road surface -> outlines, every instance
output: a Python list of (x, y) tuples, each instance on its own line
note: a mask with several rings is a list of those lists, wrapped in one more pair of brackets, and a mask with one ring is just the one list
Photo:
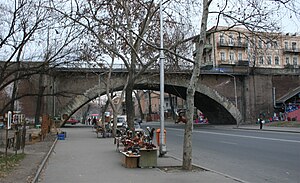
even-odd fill
[[(206, 126), (205, 127), (195, 128), (193, 132), (193, 163), (244, 180), (250, 182), (261, 183), (266, 182), (283, 183), (281, 182), (300, 183), (300, 133), (286, 133), (278, 132), (239, 130), (226, 127)], [(183, 125), (170, 125), (166, 124), (167, 136), (167, 148), (169, 153), (179, 158), (182, 158), (183, 135), (184, 135)], [(159, 127), (159, 125), (151, 125), (154, 127)]]

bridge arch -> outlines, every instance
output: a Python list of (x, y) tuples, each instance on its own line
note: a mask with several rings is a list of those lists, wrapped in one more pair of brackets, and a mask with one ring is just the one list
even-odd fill
[[(196, 85), (195, 100), (195, 107), (202, 111), (212, 124), (238, 124), (242, 123), (242, 116), (240, 112), (233, 103), (213, 89), (204, 85), (200, 82)], [(86, 104), (90, 101), (94, 99), (100, 94), (105, 96), (106, 90), (104, 84), (100, 84), (93, 87), (85, 91), (82, 95), (78, 95), (69, 102), (65, 107), (60, 110), (60, 115), (66, 114), (70, 116), (74, 113), (80, 108)], [(189, 77), (183, 77), (179, 80), (171, 76), (165, 75), (165, 92), (170, 93), (179, 97), (186, 99), (186, 89), (188, 85), (189, 81)], [(135, 83), (135, 89), (152, 90), (159, 91), (159, 75), (150, 74), (141, 76)], [(121, 90), (126, 82), (126, 77), (115, 76), (111, 80), (115, 82), (111, 85), (114, 90)]]

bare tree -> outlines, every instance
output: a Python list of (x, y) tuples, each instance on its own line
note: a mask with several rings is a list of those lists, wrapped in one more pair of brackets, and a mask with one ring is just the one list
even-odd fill
[[(37, 1), (29, 0), (16, 0), (9, 2), (0, 4), (1, 13), (0, 24), (3, 29), (0, 30), (0, 60), (2, 61), (0, 67), (0, 91), (3, 93), (7, 93), (11, 87), (12, 89), (11, 95), (9, 98), (10, 105), (4, 104), (0, 111), (2, 113), (8, 110), (15, 110), (15, 101), (21, 101), (23, 98), (35, 96), (37, 98), (36, 111), (36, 121), (38, 120), (42, 109), (41, 105), (43, 96), (54, 95), (49, 93), (45, 93), (46, 89), (43, 78), (45, 74), (49, 72), (51, 68), (64, 64), (67, 59), (69, 61), (70, 55), (74, 55), (76, 47), (69, 45), (77, 39), (79, 39), (81, 32), (73, 27), (69, 22), (63, 21), (52, 11), (44, 6), (50, 2), (41, 0)], [(34, 77), (40, 77), (38, 86), (25, 93), (18, 90), (20, 83), (26, 81), (30, 82), (30, 78)]]
[[(141, 74), (150, 66), (155, 66), (159, 55), (159, 32), (157, 31), (159, 28), (159, 15), (158, 11), (159, 7), (154, 1), (141, 1), (137, 0), (133, 1), (121, 0), (117, 0), (111, 1), (104, 0), (100, 1), (75, 1), (68, 4), (71, 8), (67, 11), (57, 8), (57, 6), (53, 6), (55, 10), (72, 20), (77, 24), (86, 28), (90, 34), (93, 45), (90, 45), (94, 52), (100, 53), (104, 55), (109, 55), (110, 57), (122, 62), (125, 66), (128, 72), (127, 79), (128, 82), (124, 86), (126, 102), (126, 110), (129, 128), (134, 129), (133, 121), (134, 115), (132, 94), (134, 89), (134, 84)], [(174, 36), (172, 33), (178, 28), (176, 20), (174, 18), (175, 13), (170, 11), (165, 11), (168, 19), (164, 25), (168, 32), (164, 35), (167, 41), (165, 44), (167, 48), (173, 48), (180, 43), (184, 36)], [(92, 62), (99, 62), (104, 60), (99, 58)], [(172, 1), (166, 1), (163, 3), (170, 5)], [(180, 35), (186, 35), (184, 34), (177, 34)]]
[(210, 0), (202, 0), (202, 12), (200, 24), (200, 33), (198, 41), (199, 46), (197, 52), (197, 56), (194, 65), (194, 70), (187, 89), (187, 113), (186, 111), (187, 122), (185, 129), (183, 153), (183, 168), (188, 170), (192, 169), (192, 141), (191, 141), (193, 126), (194, 103), (195, 85), (198, 81), (198, 77), (200, 76), (200, 72), (201, 62), (203, 58), (203, 53), (204, 45), (206, 42), (206, 34), (209, 14), (215, 14), (216, 20), (215, 31), (218, 31), (217, 28), (219, 24), (223, 19), (227, 25), (229, 31), (230, 29), (238, 26), (242, 26), (246, 28), (255, 35), (255, 31), (267, 31), (272, 32), (280, 30), (276, 17), (276, 13), (280, 8), (284, 8), (299, 17), (299, 13), (296, 11), (299, 7), (295, 7), (296, 1), (290, 0), (272, 0), (268, 2), (262, 1), (251, 0), (243, 1), (228, 0), (220, 2), (220, 1), (216, 2), (217, 11), (209, 11), (210, 6), (216, 1)]

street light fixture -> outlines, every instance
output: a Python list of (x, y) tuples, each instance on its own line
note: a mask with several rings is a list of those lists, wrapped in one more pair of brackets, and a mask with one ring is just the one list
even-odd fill
[(226, 73), (222, 70), (219, 71), (225, 75), (227, 75), (233, 77), (234, 81), (234, 90), (235, 100), (235, 104), (236, 108), (238, 108), (237, 93), (236, 78), (234, 75), (227, 73)]
[[(235, 100), (235, 104), (236, 108), (238, 108), (237, 93), (236, 78), (234, 75), (227, 73), (226, 73), (222, 70), (219, 71), (225, 75), (229, 75), (227, 76), (233, 77), (234, 81), (234, 90)], [(238, 120), (236, 126), (237, 124), (237, 129), (239, 126)]]

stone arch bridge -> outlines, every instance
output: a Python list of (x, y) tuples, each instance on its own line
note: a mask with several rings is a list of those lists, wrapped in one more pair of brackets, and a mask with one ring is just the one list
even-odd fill
[[(298, 74), (298, 70), (257, 69), (252, 71), (247, 69), (245, 73), (245, 70), (236, 72), (232, 70), (229, 72), (221, 70), (213, 71), (202, 71), (196, 86), (195, 101), (195, 106), (204, 113), (213, 124), (232, 124), (255, 123), (258, 114), (262, 112), (267, 112), (273, 115), (275, 100), (288, 92), (288, 90), (298, 87), (300, 84), (300, 80)], [(102, 70), (97, 71), (72, 69), (56, 69), (48, 80), (49, 84), (53, 90), (52, 92), (64, 92), (69, 94), (69, 97), (47, 97), (48, 112), (61, 115), (66, 114), (70, 116), (83, 106), (100, 95), (105, 95), (106, 91), (104, 80), (106, 71)], [(170, 93), (185, 99), (186, 95), (186, 90), (191, 74), (190, 72), (165, 72), (165, 92)], [(156, 71), (148, 71), (141, 75), (136, 82), (135, 89), (152, 90), (159, 90), (159, 73)], [(127, 71), (114, 71), (110, 80), (113, 90), (121, 90), (126, 82)], [(234, 104), (237, 99), (237, 106)]]

